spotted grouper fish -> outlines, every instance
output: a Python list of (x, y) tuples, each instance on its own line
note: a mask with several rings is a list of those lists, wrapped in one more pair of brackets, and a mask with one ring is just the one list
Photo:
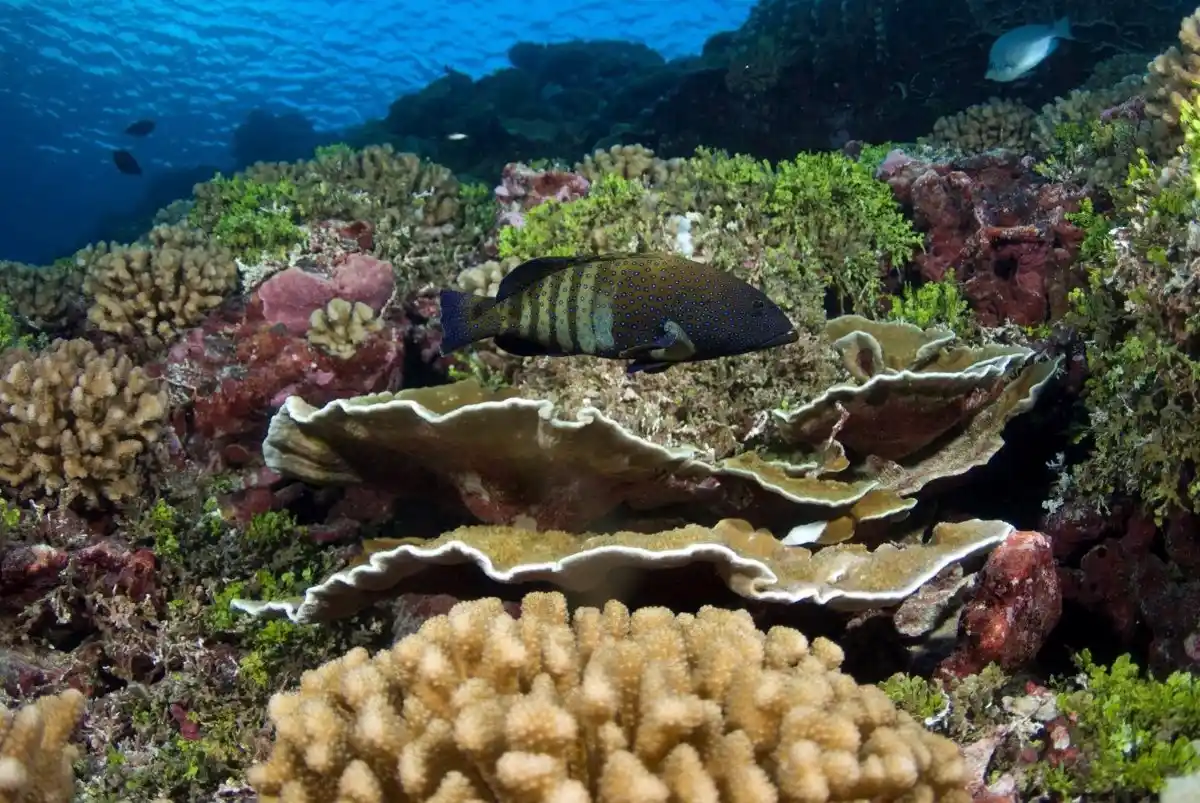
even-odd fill
[(742, 354), (796, 342), (798, 335), (790, 320), (764, 293), (727, 272), (670, 253), (537, 258), (519, 265), (502, 280), (495, 300), (447, 289), (441, 292), (442, 354), (448, 354), (472, 342), (491, 337), (502, 350), (518, 356), (553, 355), (586, 355), (631, 361), (626, 372), (660, 372), (675, 364)]

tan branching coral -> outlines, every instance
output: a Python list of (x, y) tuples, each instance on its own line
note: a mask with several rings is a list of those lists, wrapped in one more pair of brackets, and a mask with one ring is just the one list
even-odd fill
[(1149, 63), (1146, 81), (1146, 111), (1148, 115), (1159, 118), (1173, 127), (1178, 126), (1180, 105), (1185, 100), (1193, 101), (1200, 83), (1200, 9), (1182, 20), (1179, 32), (1180, 47), (1173, 46)]
[(455, 283), (459, 289), (478, 295), (494, 297), (497, 293), (501, 282), (522, 260), (514, 257), (509, 257), (499, 261), (491, 260), (466, 269), (459, 273)]
[(0, 294), (8, 297), (12, 303), (10, 311), (20, 316), (36, 329), (43, 331), (60, 331), (68, 328), (76, 312), (82, 310), (82, 271), (74, 263), (66, 262), (47, 267), (37, 267), (15, 262), (0, 261)]
[(653, 151), (641, 145), (614, 145), (607, 149), (598, 149), (575, 166), (575, 172), (582, 174), (591, 181), (597, 181), (605, 174), (615, 174), (627, 179), (639, 179), (651, 186), (664, 186), (672, 176), (682, 171), (687, 160), (680, 158), (666, 160), (656, 157)]
[(917, 533), (901, 546), (884, 545), (872, 551), (862, 545), (844, 543), (813, 550), (781, 543), (770, 532), (755, 529), (744, 520), (726, 519), (709, 528), (693, 525), (651, 534), (628, 532), (598, 535), (489, 526), (462, 527), (431, 540), (371, 540), (364, 545), (365, 560), (357, 566), (338, 572), (307, 590), (303, 599), (268, 601), (237, 600), (234, 607), (255, 615), (285, 615), (297, 623), (328, 621), (351, 615), (370, 603), (380, 592), (403, 589), (404, 582), (418, 573), (453, 564), (474, 564), (493, 582), (510, 583), (548, 582), (567, 590), (593, 592), (610, 599), (620, 594), (621, 586), (610, 586), (610, 573), (617, 568), (649, 573), (685, 565), (706, 564), (736, 593), (749, 599), (785, 604), (809, 602), (840, 610), (858, 610), (890, 606), (902, 602), (946, 567), (987, 551), (1014, 531), (1005, 522), (976, 520), (937, 524), (927, 542)]
[(148, 243), (97, 249), (82, 259), (86, 262), (84, 292), (91, 300), (87, 318), (100, 329), (128, 339), (141, 338), (152, 348), (160, 347), (174, 339), (180, 331), (196, 324), (238, 286), (238, 268), (232, 253), (197, 231), (181, 226), (160, 226), (150, 231)]
[(968, 803), (966, 765), (956, 745), (924, 729), (874, 686), (861, 686), (839, 669), (844, 655), (835, 643), (780, 626), (763, 635), (747, 613), (706, 607), (696, 614), (675, 615), (664, 607), (631, 611), (615, 602), (570, 613), (561, 594), (534, 593), (524, 597), (521, 619), (512, 619), (495, 598), (460, 604), (374, 658), (360, 648), (305, 675), (297, 692), (275, 695), (269, 709), (278, 734), (272, 756), (247, 775), (264, 803), (384, 803), (390, 801), (530, 803), (664, 803), (877, 801)]
[(0, 803), (69, 803), (74, 797), (75, 781), (72, 765), (79, 752), (69, 741), (84, 710), (85, 698), (78, 690), (70, 689), (59, 694), (44, 696), (13, 711), (0, 704)]
[(992, 98), (985, 103), (974, 105), (957, 114), (940, 118), (935, 122), (931, 136), (920, 141), (932, 144), (951, 146), (966, 152), (978, 152), (999, 148), (1026, 150), (1029, 144), (1031, 125), (1034, 115), (1033, 110), (1017, 101)]
[(93, 507), (134, 497), (141, 488), (146, 463), (152, 447), (160, 437), (167, 414), (167, 394), (161, 383), (112, 349), (101, 353), (86, 340), (57, 341), (41, 354), (18, 349), (7, 352), (0, 364), (0, 482), (26, 498), (50, 497), (67, 503), (79, 499)]
[(349, 359), (354, 355), (360, 345), (368, 340), (372, 334), (382, 329), (382, 323), (372, 308), (361, 302), (351, 302), (341, 298), (334, 298), (325, 307), (312, 312), (306, 337), (309, 342), (329, 355), (342, 359)]

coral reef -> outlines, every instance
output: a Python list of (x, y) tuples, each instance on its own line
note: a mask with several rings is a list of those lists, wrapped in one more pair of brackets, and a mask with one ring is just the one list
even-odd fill
[(1067, 216), (1079, 209), (1084, 193), (1076, 188), (1039, 179), (1017, 154), (979, 155), (932, 163), (895, 152), (881, 165), (880, 174), (892, 187), (898, 199), (913, 212), (917, 229), (926, 233), (926, 249), (912, 258), (923, 279), (938, 281), (952, 268), (962, 283), (964, 293), (981, 324), (991, 326), (1010, 321), (1026, 326), (1060, 319), (1068, 310), (1068, 293), (1084, 281), (1072, 271), (1084, 234)]
[(32, 329), (52, 335), (70, 334), (83, 316), (82, 271), (74, 260), (66, 259), (47, 267), (38, 267), (0, 260), (0, 294), (10, 300), (11, 306)]
[(491, 580), (506, 583), (548, 582), (573, 591), (591, 593), (603, 598), (619, 594), (621, 585), (633, 585), (628, 579), (613, 584), (608, 573), (621, 569), (649, 572), (708, 563), (731, 589), (746, 599), (789, 604), (805, 600), (845, 611), (890, 605), (904, 599), (946, 567), (968, 559), (1004, 541), (1013, 529), (1002, 522), (977, 520), (936, 526), (928, 541), (868, 549), (860, 544), (838, 544), (813, 551), (799, 546), (783, 546), (769, 531), (753, 529), (746, 521), (722, 520), (710, 529), (693, 525), (659, 533), (571, 534), (562, 531), (476, 526), (460, 528), (435, 539), (414, 542), (370, 541), (364, 547), (369, 562), (335, 574), (308, 589), (303, 600), (236, 600), (234, 606), (251, 614), (284, 614), (298, 623), (338, 619), (362, 608), (377, 593), (395, 588), (418, 572), (437, 566), (473, 562)]
[(334, 298), (322, 309), (314, 310), (310, 318), (310, 326), (306, 335), (309, 342), (332, 356), (342, 359), (350, 359), (359, 347), (369, 339), (372, 333), (379, 331), (383, 325), (372, 308), (361, 302), (350, 302), (340, 298)]
[(834, 643), (782, 627), (758, 632), (748, 614), (704, 607), (697, 615), (676, 616), (665, 608), (628, 609), (616, 602), (570, 612), (562, 595), (537, 593), (524, 597), (520, 620), (511, 617), (496, 599), (460, 604), (374, 658), (359, 649), (304, 676), (299, 692), (274, 697), (270, 712), (278, 734), (272, 758), (249, 773), (264, 802), (337, 797), (380, 803), (402, 796), (418, 800), (548, 797), (603, 801), (654, 799), (718, 800), (735, 795), (756, 800), (898, 800), (967, 801), (965, 765), (955, 744), (926, 731), (876, 688), (859, 685), (838, 670), (843, 654)]
[(39, 354), (23, 349), (9, 349), (0, 358), (0, 430), (6, 435), (0, 448), (0, 480), (11, 492), (25, 498), (48, 499), (65, 505), (77, 501), (93, 507), (133, 499), (142, 488), (167, 416), (167, 393), (161, 382), (115, 350), (100, 352), (86, 340), (57, 341), (45, 351)]
[(74, 797), (75, 779), (72, 766), (79, 750), (68, 742), (84, 709), (85, 699), (78, 691), (72, 689), (59, 694), (42, 697), (12, 712), (0, 704), (0, 800), (4, 803), (69, 803)]
[(973, 153), (1000, 148), (1024, 151), (1028, 148), (1034, 111), (1018, 102), (991, 97), (987, 103), (974, 105), (959, 113), (938, 119), (934, 124), (931, 135), (925, 140), (931, 144), (947, 146)]
[(86, 266), (82, 292), (91, 300), (87, 319), (99, 329), (129, 339), (139, 336), (152, 348), (159, 348), (171, 342), (182, 330), (197, 324), (237, 286), (238, 274), (233, 256), (227, 249), (210, 241), (195, 230), (179, 226), (159, 226), (148, 234), (148, 243), (129, 246), (108, 245), (82, 252), (78, 258)]
[[(859, 379), (844, 384), (827, 383), (806, 400), (764, 387), (760, 393), (744, 392), (743, 409), (729, 407), (729, 369), (714, 369), (711, 387), (698, 383), (684, 391), (670, 378), (655, 377), (632, 392), (618, 376), (622, 367), (605, 360), (529, 360), (513, 387), (489, 392), (473, 381), (337, 401), (322, 409), (292, 397), (274, 419), (263, 450), (269, 467), (316, 484), (365, 483), (408, 494), (435, 481), (456, 489), (461, 503), (479, 519), (493, 524), (532, 521), (544, 527), (584, 526), (627, 503), (644, 510), (692, 500), (737, 516), (753, 504), (775, 496), (776, 516), (795, 528), (798, 517), (812, 528), (811, 538), (844, 539), (853, 532), (854, 517), (836, 523), (875, 489), (879, 491), (863, 509), (878, 519), (911, 507), (894, 496), (914, 494), (934, 479), (954, 476), (984, 462), (1000, 448), (999, 432), (1006, 420), (1030, 407), (1056, 363), (1031, 363), (1032, 351), (998, 346), (980, 350), (953, 346), (954, 334), (848, 316), (829, 324), (829, 339)], [(787, 365), (784, 360), (763, 357), (764, 376)], [(754, 375), (753, 361), (746, 357), (737, 371)], [(881, 436), (879, 421), (889, 421), (892, 437)], [(941, 447), (930, 455), (924, 449), (936, 441)]]

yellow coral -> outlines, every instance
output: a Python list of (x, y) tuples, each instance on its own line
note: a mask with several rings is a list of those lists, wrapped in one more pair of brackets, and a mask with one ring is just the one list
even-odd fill
[(524, 599), (521, 619), (512, 619), (497, 598), (462, 603), (372, 659), (361, 647), (305, 675), (297, 692), (275, 695), (268, 710), (278, 732), (273, 755), (247, 775), (265, 803), (422, 801), (520, 803), (715, 803), (719, 800), (812, 803), (855, 800), (966, 803), (966, 766), (953, 742), (926, 731), (875, 687), (861, 686), (838, 669), (844, 655), (834, 643), (779, 626), (763, 635), (746, 612), (704, 607), (696, 616), (650, 607), (633, 612), (615, 602), (569, 614), (562, 594), (533, 592)]
[(67, 743), (84, 709), (84, 697), (78, 690), (70, 689), (56, 695), (43, 697), (12, 712), (0, 704), (0, 803), (69, 803), (74, 794), (74, 778), (72, 765), (78, 754), (77, 748)]
[(518, 257), (509, 257), (500, 261), (492, 260), (487, 261), (482, 264), (467, 268), (460, 272), (457, 277), (455, 283), (461, 290), (477, 295), (495, 297), (498, 292), (500, 283), (521, 261)]
[(371, 307), (361, 302), (350, 302), (341, 298), (334, 298), (325, 307), (313, 311), (310, 317), (310, 325), (306, 335), (308, 341), (332, 356), (342, 359), (348, 359), (353, 356), (360, 345), (368, 340), (371, 334), (380, 330), (383, 325)]
[(158, 347), (171, 340), (183, 329), (195, 325), (236, 287), (238, 279), (237, 265), (231, 253), (193, 230), (178, 226), (160, 226), (151, 231), (148, 244), (99, 248), (80, 258), (87, 264), (83, 288), (91, 303), (87, 318), (100, 329), (126, 338), (143, 337), (151, 347)]
[(102, 500), (119, 501), (136, 495), (142, 483), (144, 456), (161, 435), (168, 400), (163, 386), (127, 357), (111, 350), (100, 353), (86, 340), (57, 341), (38, 355), (22, 349), (8, 351), (0, 367), (0, 480), (26, 497), (58, 497), (66, 503), (81, 497), (91, 506), (98, 506)]
[(1200, 81), (1200, 8), (1194, 13), (1182, 20), (1178, 36), (1181, 47), (1172, 47), (1154, 59), (1148, 66), (1148, 74), (1146, 78), (1146, 111), (1149, 116), (1159, 118), (1173, 127), (1179, 123), (1179, 110), (1183, 101), (1193, 99)]

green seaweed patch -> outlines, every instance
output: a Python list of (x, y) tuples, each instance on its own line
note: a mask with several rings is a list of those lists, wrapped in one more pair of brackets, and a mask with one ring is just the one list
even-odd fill
[(911, 323), (923, 329), (933, 326), (942, 326), (954, 331), (960, 338), (968, 339), (976, 329), (968, 303), (961, 293), (953, 270), (948, 270), (940, 281), (927, 282), (917, 287), (907, 284), (902, 288), (900, 296), (892, 298), (888, 319)]
[(296, 187), (291, 181), (282, 178), (273, 182), (261, 182), (238, 175), (228, 178), (218, 175), (208, 183), (209, 192), (199, 194), (189, 214), (189, 223), (211, 233), (215, 238), (240, 256), (249, 257), (265, 253), (274, 256), (282, 256), (293, 246), (303, 241), (305, 233), (296, 223)]
[(896, 705), (920, 721), (927, 721), (936, 717), (946, 709), (949, 701), (939, 684), (929, 679), (919, 676), (902, 673), (895, 673), (878, 685)]
[(1068, 799), (1080, 795), (1117, 795), (1123, 798), (1134, 794), (1159, 792), (1167, 778), (1200, 771), (1200, 759), (1192, 742), (1200, 737), (1200, 678), (1185, 672), (1176, 672), (1161, 681), (1144, 676), (1128, 655), (1121, 656), (1108, 669), (1095, 663), (1086, 649), (1075, 658), (1081, 674), (1072, 682), (1075, 688), (1058, 693), (1059, 710), (1073, 721), (1070, 740), (1079, 751), (1079, 760), (1054, 766), (1044, 762), (1033, 780), (1044, 788)]

